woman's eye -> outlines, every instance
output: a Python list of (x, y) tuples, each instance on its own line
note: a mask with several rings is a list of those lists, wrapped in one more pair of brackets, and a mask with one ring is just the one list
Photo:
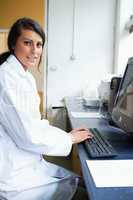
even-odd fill
[(37, 48), (42, 48), (43, 44), (41, 42), (37, 42), (36, 45), (34, 42), (30, 41), (24, 41), (24, 45), (26, 46), (30, 46), (30, 47), (35, 45)]
[(41, 42), (39, 42), (38, 44), (37, 42), (37, 47), (40, 48), (43, 46)]
[(33, 44), (29, 41), (24, 41), (24, 44), (28, 46), (31, 46)]

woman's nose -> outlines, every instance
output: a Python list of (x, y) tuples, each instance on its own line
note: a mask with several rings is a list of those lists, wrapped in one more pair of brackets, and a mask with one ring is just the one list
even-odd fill
[(36, 52), (37, 50), (37, 45), (33, 43), (32, 46), (31, 50), (33, 51), (31, 52)]

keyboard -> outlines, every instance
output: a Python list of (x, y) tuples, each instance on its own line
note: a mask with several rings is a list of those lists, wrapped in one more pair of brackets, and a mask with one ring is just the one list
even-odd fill
[(94, 135), (92, 139), (89, 139), (84, 142), (85, 147), (88, 153), (91, 158), (104, 158), (117, 156), (117, 153), (110, 143), (104, 138), (103, 137), (100, 133), (98, 129), (94, 128), (89, 130), (94, 134), (92, 135)]

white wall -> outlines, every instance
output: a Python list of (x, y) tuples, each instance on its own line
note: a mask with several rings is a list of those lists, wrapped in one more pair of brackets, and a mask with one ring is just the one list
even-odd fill
[(118, 8), (117, 12), (118, 12), (117, 18), (118, 22), (117, 27), (117, 41), (116, 39), (117, 47), (117, 51), (116, 56), (117, 54), (116, 61), (115, 72), (119, 74), (123, 74), (124, 71), (126, 66), (127, 61), (129, 57), (133, 57), (133, 33), (130, 34), (126, 29), (125, 27), (129, 20), (131, 15), (133, 15), (133, 1), (131, 0), (119, 0), (118, 3)]
[[(48, 71), (47, 94), (47, 106), (51, 105), (56, 106), (62, 105), (62, 100), (65, 96), (80, 95), (82, 90), (87, 84), (92, 88), (96, 88), (100, 81), (106, 74), (111, 73), (113, 68), (114, 49), (114, 32), (115, 10), (115, 0), (74, 0), (50, 0), (49, 3), (48, 30)], [(75, 10), (73, 10), (73, 4), (75, 1)], [(74, 55), (74, 59), (70, 58)], [(75, 11), (74, 16), (73, 15), (73, 11)]]

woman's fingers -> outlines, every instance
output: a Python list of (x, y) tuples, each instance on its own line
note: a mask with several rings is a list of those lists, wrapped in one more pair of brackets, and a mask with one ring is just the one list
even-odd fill
[(82, 142), (87, 139), (89, 139), (93, 137), (93, 135), (88, 129), (78, 128), (79, 129), (75, 129), (71, 131), (73, 143), (78, 143)]

